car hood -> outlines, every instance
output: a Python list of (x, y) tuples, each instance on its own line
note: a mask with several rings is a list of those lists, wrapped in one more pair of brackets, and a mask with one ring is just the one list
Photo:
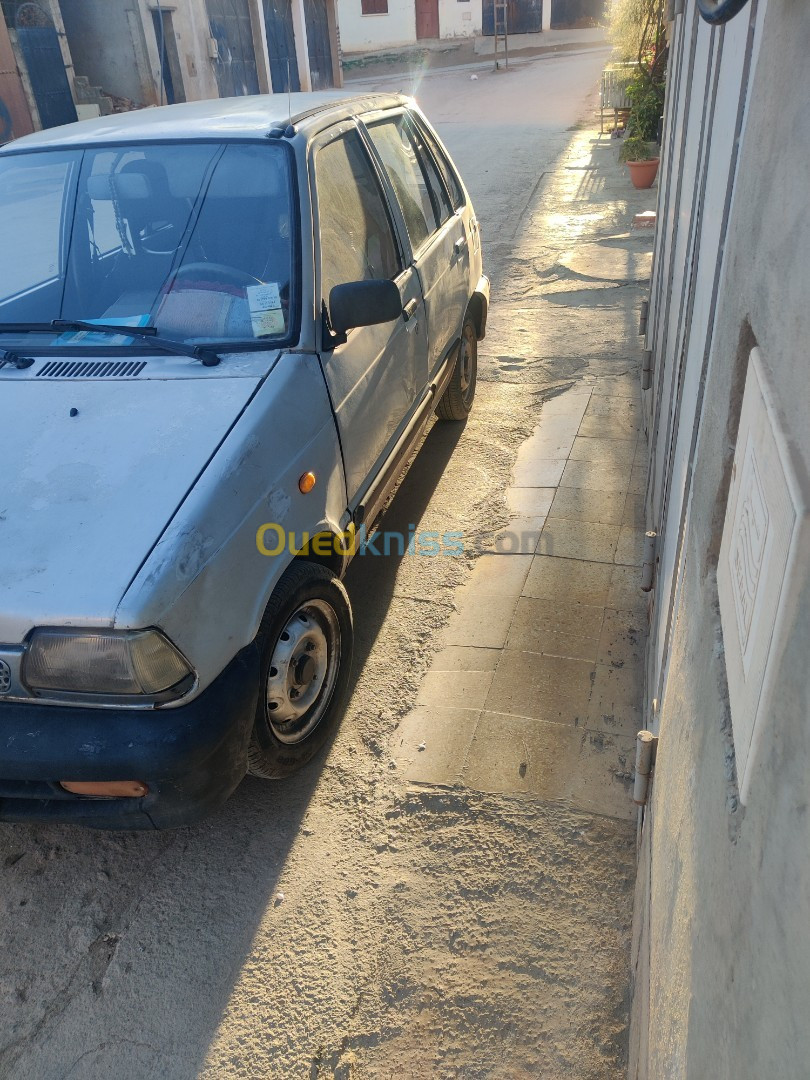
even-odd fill
[(19, 643), (35, 625), (111, 626), (117, 605), (138, 570), (192, 486), (242, 412), (259, 383), (260, 376), (223, 377), (216, 368), (216, 378), (53, 381), (4, 373), (0, 383), (0, 643)]

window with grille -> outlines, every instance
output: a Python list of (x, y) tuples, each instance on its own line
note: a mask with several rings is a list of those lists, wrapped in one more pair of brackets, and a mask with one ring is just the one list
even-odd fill
[(388, 0), (361, 0), (361, 13), (365, 15), (388, 14)]

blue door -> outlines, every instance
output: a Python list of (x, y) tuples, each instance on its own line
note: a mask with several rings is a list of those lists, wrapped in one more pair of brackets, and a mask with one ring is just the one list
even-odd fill
[[(508, 0), (506, 27), (508, 34), (529, 33), (541, 32), (542, 27), (542, 6), (543, 0)], [(495, 0), (484, 0), (482, 15), (482, 33), (486, 36), (495, 36)], [(504, 30), (503, 19), (503, 10), (499, 4), (498, 17), (498, 33), (503, 34)]]
[(328, 89), (334, 87), (332, 57), (326, 0), (305, 0), (305, 13), (310, 71), (311, 76), (312, 90)]
[(217, 56), (215, 62), (215, 71), (220, 98), (258, 94), (259, 87), (248, 0), (207, 0), (206, 4), (211, 36), (217, 41)]
[(295, 45), (291, 0), (263, 0), (270, 67), (272, 88), (275, 93), (290, 91), (295, 92), (300, 91), (300, 84)]
[(29, 77), (43, 129), (74, 122), (78, 119), (66, 73), (57, 33), (47, 12), (38, 3), (23, 3), (16, 11), (15, 26), (22, 55)]

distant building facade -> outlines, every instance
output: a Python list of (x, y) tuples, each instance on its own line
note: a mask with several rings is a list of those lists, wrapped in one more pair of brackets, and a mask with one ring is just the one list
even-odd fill
[[(497, 9), (498, 29), (501, 33), (504, 23), (503, 8), (492, 0), (337, 0), (340, 20), (341, 47), (346, 54), (381, 51), (419, 45), (422, 41), (448, 40), (481, 36), (495, 36)], [(605, 0), (506, 0), (506, 25), (509, 35), (533, 35), (549, 29), (592, 27), (604, 20)]]
[(329, 88), (342, 85), (335, 0), (187, 0), (183, 4), (144, 0), (0, 0), (0, 142), (35, 128), (47, 127), (88, 116), (146, 106), (229, 96)]
[(473, 37), (482, 34), (483, 0), (338, 0), (341, 46), (344, 53), (371, 51), (415, 45), (424, 40), (449, 39), (461, 37)]

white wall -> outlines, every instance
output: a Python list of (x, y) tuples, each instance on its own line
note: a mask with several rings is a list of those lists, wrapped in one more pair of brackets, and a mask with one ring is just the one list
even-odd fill
[[(379, 50), (417, 44), (415, 9), (415, 0), (388, 0), (389, 11), (387, 15), (361, 15), (361, 0), (337, 0), (341, 45), (344, 53)], [(480, 35), (482, 28), (482, 0), (438, 0), (440, 37), (446, 39)]]
[(660, 733), (652, 797), (644, 822), (644, 851), (634, 923), (634, 986), (629, 1080), (807, 1077), (810, 1045), (806, 1014), (810, 991), (810, 836), (810, 681), (810, 542), (800, 548), (784, 587), (783, 623), (772, 639), (772, 675), (757, 757), (746, 791), (741, 790), (739, 730), (729, 685), (734, 642), (722, 617), (724, 594), (718, 583), (727, 505), (744, 442), (737, 433), (752, 347), (757, 345), (769, 374), (778, 429), (810, 506), (810, 427), (807, 422), (810, 324), (810, 227), (804, 178), (810, 173), (810, 69), (806, 61), (810, 8), (797, 0), (751, 0), (730, 24), (714, 30), (696, 16), (694, 0), (687, 0), (673, 28), (648, 339), (656, 372), (648, 403), (652, 477), (647, 494), (648, 526), (658, 531), (660, 561), (652, 605), (646, 724)]
[(439, 0), (440, 38), (448, 38), (479, 35), (482, 29), (482, 0)]
[(389, 13), (385, 15), (361, 15), (361, 0), (338, 0), (338, 16), (341, 46), (344, 54), (408, 45), (416, 43), (415, 7), (414, 0), (388, 0)]

